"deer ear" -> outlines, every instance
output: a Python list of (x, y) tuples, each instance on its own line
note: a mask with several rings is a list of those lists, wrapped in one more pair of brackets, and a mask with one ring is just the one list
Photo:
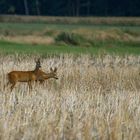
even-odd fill
[(37, 62), (40, 63), (40, 58), (38, 58)]
[(58, 71), (57, 70), (57, 68), (55, 66), (54, 72)]
[(36, 62), (36, 67), (40, 68), (41, 66), (40, 59), (38, 59), (34, 62)]
[(51, 72), (53, 72), (52, 66), (50, 69)]
[(40, 58), (36, 59), (35, 60), (36, 63), (40, 63)]

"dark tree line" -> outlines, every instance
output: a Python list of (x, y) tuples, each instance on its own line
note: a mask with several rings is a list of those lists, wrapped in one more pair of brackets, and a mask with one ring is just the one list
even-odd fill
[(36, 15), (63, 16), (140, 16), (140, 0), (0, 0), (0, 14), (10, 14), (29, 15)]

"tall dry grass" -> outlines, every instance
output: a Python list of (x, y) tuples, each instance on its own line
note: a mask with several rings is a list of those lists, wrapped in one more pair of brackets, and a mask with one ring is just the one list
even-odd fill
[(16, 56), (1, 56), (0, 59), (1, 64), (0, 67), (1, 71), (0, 72), (0, 140), (17, 140), (21, 139), (26, 140), (68, 140), (130, 140), (139, 140), (140, 136), (140, 62), (140, 56), (127, 56), (123, 57), (106, 55), (102, 55), (95, 57), (87, 55), (76, 57), (72, 55), (61, 55), (58, 57), (42, 58), (42, 66), (45, 71), (49, 71), (49, 67), (58, 66), (58, 74), (59, 80), (56, 81), (52, 79), (48, 80), (44, 85), (34, 84), (34, 88), (30, 93), (26, 84), (18, 83), (11, 94), (8, 87), (4, 88), (6, 81), (6, 73), (12, 70), (30, 70), (34, 69), (34, 57), (22, 56)]

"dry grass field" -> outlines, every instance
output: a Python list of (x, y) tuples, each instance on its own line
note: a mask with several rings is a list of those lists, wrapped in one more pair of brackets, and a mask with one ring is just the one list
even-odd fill
[(30, 93), (27, 84), (23, 83), (18, 83), (12, 92), (10, 92), (10, 87), (4, 88), (6, 81), (6, 74), (13, 70), (33, 70), (35, 66), (34, 59), (40, 56), (30, 57), (26, 55), (22, 56), (16, 55), (18, 56), (9, 55), (0, 57), (0, 101), (0, 139), (3, 140), (75, 140), (140, 140), (140, 56), (121, 56), (102, 55), (96, 56), (84, 55), (76, 57), (73, 55), (68, 54), (43, 58), (41, 61), (43, 70), (48, 72), (50, 67), (57, 67), (59, 80), (51, 79), (47, 81), (42, 86), (38, 83), (34, 83), (34, 88)]

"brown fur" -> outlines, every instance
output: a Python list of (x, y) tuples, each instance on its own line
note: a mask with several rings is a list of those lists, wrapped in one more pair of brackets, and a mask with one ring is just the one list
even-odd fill
[(56, 67), (53, 71), (52, 67), (50, 70), (52, 71), (50, 73), (46, 73), (41, 70), (36, 68), (34, 71), (13, 71), (9, 73), (8, 74), (8, 85), (10, 82), (11, 86), (11, 92), (15, 86), (17, 82), (27, 82), (30, 90), (31, 88), (32, 90), (32, 82), (36, 81), (40, 81), (40, 83), (44, 83), (44, 81), (50, 78), (53, 78), (58, 79), (56, 75), (57, 68)]
[(11, 92), (15, 86), (17, 82), (27, 82), (30, 90), (31, 88), (32, 90), (32, 82), (37, 80), (37, 75), (39, 74), (37, 74), (39, 70), (40, 66), (41, 67), (39, 58), (37, 62), (36, 60), (36, 65), (35, 70), (31, 71), (11, 71), (11, 72), (7, 74), (8, 78), (8, 84), (11, 84)]
[(35, 71), (13, 71), (9, 73), (8, 74), (8, 85), (10, 82), (11, 86), (11, 91), (12, 91), (17, 82), (27, 82), (30, 90), (31, 88), (32, 90), (32, 86), (31, 83), (36, 80), (37, 80), (37, 74), (36, 76)]

